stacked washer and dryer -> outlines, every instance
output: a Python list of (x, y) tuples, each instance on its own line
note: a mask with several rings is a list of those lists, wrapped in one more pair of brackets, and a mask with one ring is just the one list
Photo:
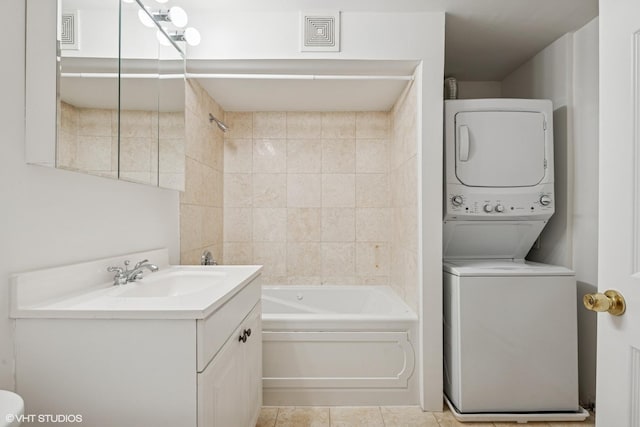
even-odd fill
[(547, 100), (502, 99), (445, 100), (445, 189), (443, 234), (444, 348), (444, 380), (447, 403), (460, 421), (534, 421), (583, 420), (588, 414), (578, 403), (577, 315), (575, 274), (569, 269), (526, 261), (525, 257), (555, 210), (552, 103)]

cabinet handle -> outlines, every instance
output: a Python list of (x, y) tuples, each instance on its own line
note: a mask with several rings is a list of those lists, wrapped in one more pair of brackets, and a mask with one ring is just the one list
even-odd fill
[(239, 336), (239, 341), (244, 342), (242, 343), (246, 343), (247, 339), (247, 337), (246, 333), (244, 334)]
[(246, 333), (246, 336), (251, 336), (252, 331), (251, 331), (250, 327), (248, 330), (247, 328), (244, 332), (245, 335)]

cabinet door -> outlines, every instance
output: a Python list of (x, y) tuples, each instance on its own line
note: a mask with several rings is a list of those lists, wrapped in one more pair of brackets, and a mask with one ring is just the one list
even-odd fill
[(242, 346), (247, 345), (242, 343), (238, 339), (244, 329), (240, 326), (231, 336), (227, 342), (205, 370), (198, 377), (198, 427), (220, 427), (243, 426), (247, 411), (243, 401), (246, 395), (243, 390), (245, 386), (243, 369), (244, 361)]
[(247, 425), (254, 425), (257, 420), (262, 403), (262, 338), (261, 315), (261, 306), (259, 302), (243, 323), (246, 329), (251, 329), (251, 334), (244, 345), (244, 369), (246, 393), (244, 394), (245, 398), (245, 405), (247, 417), (246, 421)]

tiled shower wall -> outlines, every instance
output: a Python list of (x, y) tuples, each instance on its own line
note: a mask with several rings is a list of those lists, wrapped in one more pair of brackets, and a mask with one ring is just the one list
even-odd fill
[(228, 264), (264, 264), (263, 284), (389, 284), (390, 262), (391, 197), (389, 187), (390, 112), (257, 112), (253, 113), (227, 113), (225, 119), (231, 130), (225, 135), (224, 154), (224, 261)]
[(56, 166), (60, 168), (83, 171), (91, 174), (118, 178), (118, 138), (117, 111), (105, 109), (78, 108), (65, 102), (60, 101), (60, 121), (59, 138), (56, 147)]
[[(390, 152), (390, 171), (391, 215), (391, 237), (390, 284), (394, 290), (418, 313), (418, 294), (419, 284), (417, 267), (418, 247), (418, 218), (417, 157), (418, 138), (417, 131), (417, 91), (416, 86), (413, 82), (405, 91), (394, 107), (392, 113), (392, 134)], [(439, 199), (433, 205), (440, 209)]]
[(210, 123), (209, 118), (210, 113), (219, 118), (224, 117), (224, 111), (196, 81), (188, 80), (185, 97), (185, 124), (186, 132), (185, 153), (186, 157), (185, 170), (185, 189), (180, 198), (180, 220), (181, 264), (199, 264), (201, 255), (204, 250), (210, 250), (217, 261), (222, 263), (223, 221), (223, 134), (214, 123)]
[(180, 112), (161, 112), (138, 110), (121, 110), (120, 115), (120, 140), (118, 144), (118, 111), (110, 109), (86, 108), (76, 107), (61, 100), (59, 138), (56, 147), (56, 166), (60, 168), (155, 185), (159, 183), (162, 187), (181, 188), (184, 180), (184, 114)]

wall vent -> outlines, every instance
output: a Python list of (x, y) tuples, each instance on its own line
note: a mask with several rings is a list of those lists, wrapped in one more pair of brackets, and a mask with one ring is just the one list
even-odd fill
[(72, 12), (63, 12), (61, 16), (60, 37), (60, 48), (63, 50), (79, 50), (79, 34), (78, 30), (79, 26), (78, 17), (78, 11)]
[(335, 12), (301, 12), (301, 51), (330, 52), (340, 52), (340, 11)]

